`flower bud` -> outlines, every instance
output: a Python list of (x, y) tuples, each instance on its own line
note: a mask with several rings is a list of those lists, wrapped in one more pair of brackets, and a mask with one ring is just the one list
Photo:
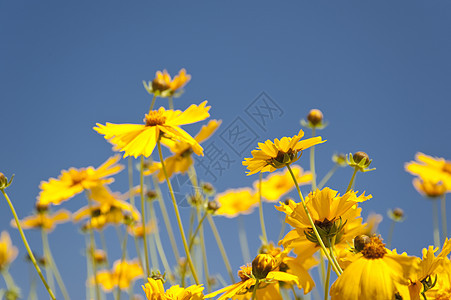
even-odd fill
[(256, 279), (265, 279), (269, 272), (273, 270), (275, 263), (274, 257), (272, 255), (268, 254), (260, 254), (255, 257), (255, 258), (252, 263), (252, 273)]
[(155, 192), (157, 191), (151, 190), (147, 191), (146, 194), (147, 200), (151, 201), (157, 198), (158, 194)]
[(368, 162), (369, 162), (369, 157), (365, 152), (361, 151), (354, 153), (353, 156), (354, 161), (358, 164), (364, 159), (365, 159), (364, 164)]
[(338, 165), (342, 167), (343, 167), (347, 165), (346, 160), (346, 155), (341, 153), (342, 154), (334, 154), (332, 157), (332, 161), (336, 163)]
[(211, 200), (213, 201), (209, 201), (207, 205), (207, 211), (211, 214), (215, 213), (220, 207), (220, 205), (217, 201)]
[(35, 208), (38, 213), (46, 213), (49, 209), (49, 205), (45, 204), (42, 204), (38, 202), (37, 204), (36, 202)]
[(393, 211), (393, 215), (396, 217), (401, 218), (404, 216), (404, 211), (400, 208), (395, 208)]
[(405, 216), (404, 211), (400, 208), (396, 208), (392, 210), (388, 210), (388, 214), (389, 218), (396, 222), (401, 222), (403, 221)]
[(354, 248), (359, 252), (363, 250), (365, 245), (369, 243), (372, 240), (366, 235), (359, 235), (354, 238)]
[(307, 117), (307, 119), (311, 124), (311, 125), (315, 126), (321, 124), (323, 119), (323, 115), (321, 111), (317, 109), (312, 109), (309, 113)]
[(214, 189), (213, 185), (207, 182), (203, 182), (201, 185), (201, 187), (204, 193), (205, 194), (209, 196), (213, 195), (215, 193), (215, 189)]

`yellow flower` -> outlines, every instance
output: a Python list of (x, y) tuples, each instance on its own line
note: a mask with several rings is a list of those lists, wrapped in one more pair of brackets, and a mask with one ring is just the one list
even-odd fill
[[(230, 299), (247, 299), (251, 296), (257, 280), (255, 274), (259, 275), (259, 280), (261, 283), (258, 287), (256, 293), (257, 299), (261, 300), (282, 299), (279, 290), (279, 281), (290, 283), (299, 284), (297, 276), (283, 272), (273, 270), (279, 266), (274, 264), (274, 259), (268, 259), (269, 254), (260, 254), (254, 259), (253, 263), (242, 267), (238, 274), (241, 281), (231, 285), (209, 294), (204, 297), (207, 298), (211, 298), (216, 296), (222, 294), (217, 300)], [(267, 271), (272, 266), (273, 271)]]
[[(139, 222), (137, 223), (127, 227), (127, 230), (129, 234), (138, 238), (143, 238), (143, 227), (141, 222)], [(149, 234), (155, 231), (156, 229), (156, 223), (150, 220), (146, 223), (145, 230), (146, 228), (146, 234)]]
[(439, 250), (430, 245), (428, 249), (423, 249), (422, 253), (424, 257), (420, 260), (418, 257), (419, 266), (417, 270), (412, 274), (411, 274), (409, 287), (411, 298), (413, 300), (420, 300), (420, 293), (426, 292), (432, 288), (432, 286), (428, 286), (428, 284), (433, 282), (444, 260), (448, 260), (447, 256), (451, 251), (451, 240), (446, 239), (443, 246), (442, 250), (436, 258), (435, 253)]
[[(24, 229), (40, 228), (48, 232), (52, 231), (55, 227), (56, 224), (64, 223), (70, 220), (71, 216), (70, 212), (66, 210), (62, 209), (50, 214), (48, 211), (40, 211), (42, 212), (37, 211), (35, 215), (27, 217), (20, 221), (20, 226)], [(11, 224), (13, 227), (17, 227), (16, 222), (12, 219)]]
[[(351, 241), (356, 236), (365, 232), (365, 228), (360, 217), (361, 208), (358, 208), (356, 204), (370, 199), (372, 195), (366, 196), (364, 193), (357, 197), (357, 192), (351, 190), (341, 196), (335, 191), (326, 187), (322, 190), (317, 189), (306, 197), (306, 204), (312, 218), (322, 238), (325, 245), (328, 246), (329, 242), (326, 237), (332, 238), (335, 235), (335, 244), (338, 248), (347, 246), (347, 242)], [(286, 213), (286, 222), (294, 227), (279, 243), (286, 248), (294, 248), (295, 253), (304, 257), (310, 257), (320, 248), (319, 243), (313, 233), (310, 222), (302, 204), (290, 200), (288, 205), (282, 203), (276, 209)]]
[(254, 191), (249, 188), (243, 188), (239, 189), (230, 189), (216, 196), (216, 200), (220, 206), (218, 210), (217, 209), (215, 214), (225, 216), (231, 218), (235, 217), (240, 214), (247, 214), (251, 213), (253, 208), (258, 204), (259, 200), (257, 196)]
[[(114, 262), (113, 270), (106, 270), (98, 271), (96, 275), (97, 281), (102, 287), (106, 292), (110, 292), (114, 288), (118, 286), (123, 290), (129, 288), (132, 282), (138, 278), (141, 278), (144, 274), (143, 270), (139, 262), (135, 260), (131, 261), (124, 261), (118, 260)], [(91, 277), (89, 281), (91, 285), (94, 285), (96, 281), (94, 277)]]
[(168, 70), (163, 70), (163, 72), (159, 71), (156, 72), (156, 76), (152, 82), (147, 83), (143, 81), (144, 86), (149, 93), (158, 96), (163, 97), (178, 96), (181, 94), (176, 92), (185, 86), (191, 79), (191, 75), (187, 74), (185, 69), (181, 69), (178, 75), (176, 75), (171, 81), (171, 77), (167, 71)]
[(117, 155), (110, 158), (98, 168), (90, 167), (78, 169), (72, 168), (62, 171), (58, 179), (50, 178), (48, 182), (42, 181), (40, 185), (41, 192), (38, 197), (38, 205), (47, 205), (51, 204), (58, 205), (62, 202), (69, 199), (83, 191), (99, 184), (109, 184), (115, 180), (112, 178), (106, 178), (119, 172), (123, 169), (122, 165), (116, 163), (121, 159)]
[(120, 151), (124, 151), (124, 157), (131, 156), (137, 157), (141, 155), (148, 157), (151, 155), (160, 137), (163, 144), (169, 143), (173, 140), (183, 141), (189, 144), (197, 155), (203, 155), (203, 150), (196, 140), (185, 131), (178, 126), (194, 123), (208, 118), (210, 106), (206, 106), (207, 100), (198, 105), (192, 105), (183, 112), (179, 110), (167, 110), (163, 107), (149, 112), (144, 119), (145, 124), (117, 124), (107, 123), (104, 125), (97, 123), (94, 129), (101, 134)]
[(111, 224), (122, 224), (126, 218), (136, 221), (140, 221), (140, 214), (132, 205), (120, 199), (121, 195), (112, 193), (108, 188), (102, 185), (95, 186), (89, 190), (89, 197), (100, 204), (85, 206), (74, 213), (73, 217), (74, 223), (85, 218), (90, 217), (90, 220), (86, 227), (87, 228), (103, 229), (104, 226)]
[(451, 161), (448, 161), (443, 158), (436, 158), (426, 155), (422, 153), (417, 153), (415, 157), (416, 161), (413, 161), (405, 164), (405, 169), (410, 173), (418, 176), (425, 181), (436, 183), (441, 182), (446, 188), (448, 192), (451, 191)]
[(405, 255), (399, 255), (394, 251), (387, 250), (378, 237), (372, 237), (370, 242), (366, 244), (361, 252), (355, 255), (355, 259), (343, 272), (333, 284), (330, 291), (331, 300), (354, 300), (369, 299), (380, 300), (397, 299), (395, 295), (403, 297), (401, 299), (410, 299), (407, 285), (410, 274), (416, 269), (417, 265), (416, 258)]
[(418, 178), (414, 178), (413, 181), (413, 185), (416, 190), (422, 195), (427, 197), (434, 198), (441, 196), (447, 192), (447, 188), (446, 187), (441, 181), (437, 182), (436, 182), (429, 180), (425, 180)]
[[(175, 155), (170, 156), (165, 159), (165, 165), (167, 173), (169, 178), (174, 174), (179, 173), (183, 174), (187, 172), (190, 166), (193, 165), (193, 159), (191, 155), (193, 152), (192, 146), (188, 143), (181, 141), (175, 141), (171, 140), (166, 142), (166, 144)], [(222, 121), (214, 120), (210, 120), (207, 125), (202, 126), (201, 130), (199, 132), (194, 138), (197, 143), (201, 143), (209, 138), (216, 130), (220, 125)], [(144, 175), (148, 175), (158, 170), (159, 172), (157, 176), (160, 182), (165, 181), (165, 176), (160, 162), (153, 162), (149, 167), (144, 173)]]
[(204, 299), (202, 292), (204, 288), (202, 285), (193, 285), (186, 288), (183, 288), (177, 285), (170, 287), (165, 293), (162, 281), (158, 279), (148, 278), (148, 282), (142, 287), (146, 295), (146, 299), (149, 300), (197, 300)]
[(321, 137), (316, 137), (300, 141), (304, 134), (304, 133), (301, 129), (298, 134), (291, 138), (289, 137), (284, 137), (280, 140), (275, 138), (274, 142), (268, 140), (264, 143), (258, 143), (258, 148), (252, 151), (252, 158), (245, 158), (245, 160), (241, 163), (248, 168), (247, 176), (259, 172), (272, 172), (279, 168), (282, 168), (298, 160), (302, 154), (302, 151), (310, 147), (324, 142)]
[(12, 245), (11, 240), (11, 239), (8, 232), (6, 231), (2, 231), (0, 238), (0, 270), (3, 270), (8, 267), (11, 263), (17, 256), (18, 252), (17, 248)]
[[(277, 172), (270, 175), (262, 181), (262, 197), (268, 201), (273, 202), (277, 201), (284, 195), (291, 191), (295, 186), (295, 185), (288, 170), (281, 172)], [(294, 175), (299, 185), (307, 184), (311, 182), (312, 178), (312, 174), (309, 172), (303, 172), (303, 169), (297, 165), (291, 166)], [(259, 182), (258, 180), (253, 183), (255, 191), (259, 189)]]
[[(434, 287), (425, 292), (427, 299), (443, 300), (447, 300), (451, 299), (451, 261), (447, 258), (443, 258), (440, 262), (439, 266), (436, 270), (436, 275), (430, 280), (436, 283)], [(414, 299), (419, 299), (417, 298), (411, 298)], [(437, 280), (435, 281), (435, 277)]]

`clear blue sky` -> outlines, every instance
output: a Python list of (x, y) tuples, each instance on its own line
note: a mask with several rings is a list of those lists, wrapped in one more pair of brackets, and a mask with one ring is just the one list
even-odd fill
[[(403, 171), (403, 163), (413, 159), (417, 151), (451, 159), (451, 147), (449, 115), (451, 90), (451, 3), (447, 1), (401, 1), (294, 1), (279, 3), (272, 1), (183, 2), (117, 1), (79, 1), (72, 3), (57, 1), (0, 1), (0, 126), (1, 130), (0, 171), (7, 175), (16, 174), (14, 184), (8, 190), (21, 218), (32, 212), (40, 181), (57, 176), (61, 170), (71, 167), (97, 166), (112, 154), (111, 146), (92, 129), (96, 122), (133, 123), (140, 122), (149, 106), (150, 97), (142, 86), (142, 80), (151, 80), (156, 70), (166, 69), (173, 74), (183, 67), (193, 76), (182, 98), (174, 100), (179, 110), (207, 99), (212, 107), (211, 117), (223, 120), (222, 130), (241, 120), (253, 130), (258, 141), (293, 135), (300, 129), (299, 121), (313, 108), (321, 109), (330, 125), (319, 133), (328, 141), (317, 148), (317, 166), (320, 179), (332, 165), (330, 158), (334, 152), (367, 151), (377, 171), (358, 175), (356, 188), (373, 195), (373, 199), (363, 205), (363, 216), (372, 211), (385, 215), (388, 208), (402, 207), (408, 218), (395, 229), (394, 247), (415, 255), (432, 243), (431, 203), (421, 198), (411, 185), (412, 176)], [(84, 277), (83, 238), (70, 223), (57, 228), (50, 236), (53, 252), (73, 299), (84, 298)], [(239, 149), (244, 155), (238, 155), (217, 135), (214, 139), (235, 161), (214, 184), (219, 192), (232, 187), (250, 186), (259, 176), (246, 177), (241, 161), (257, 143)], [(4, 201), (0, 201), (0, 230), (8, 229), (20, 253), (11, 270), (13, 276), (26, 293), (29, 279), (23, 257), (25, 253), (17, 231), (8, 226), (12, 216)], [(250, 118), (246, 110), (263, 91), (281, 108), (263, 127)], [(235, 271), (242, 263), (234, 220), (219, 218), (217, 222), (224, 237)], [(256, 252), (259, 230), (258, 218), (255, 213), (246, 219), (252, 252)], [(351, 169), (342, 169), (330, 182), (330, 187), (343, 192), (352, 174)], [(27, 231), (30, 244), (40, 253), (40, 233)], [(112, 189), (126, 192), (126, 172), (122, 171)], [(63, 206), (73, 211), (86, 204), (83, 197), (77, 197)], [(268, 220), (278, 220), (280, 215), (267, 203), (265, 213)], [(269, 227), (269, 235), (276, 241), (280, 224)], [(222, 263), (212, 263), (212, 273), (223, 272)], [(386, 217), (379, 230), (386, 235), (389, 223)], [(188, 126), (187, 130), (194, 134), (199, 126)], [(299, 162), (307, 170), (307, 156)], [(107, 232), (116, 243), (113, 227)], [(213, 244), (210, 253), (218, 253)], [(45, 294), (39, 284), (40, 297)]]

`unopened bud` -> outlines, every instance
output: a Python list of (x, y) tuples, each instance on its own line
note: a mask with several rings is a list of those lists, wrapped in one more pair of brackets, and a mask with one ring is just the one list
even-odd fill
[(158, 195), (155, 190), (150, 190), (146, 192), (146, 196), (149, 201), (156, 199)]
[(323, 119), (323, 115), (321, 111), (317, 109), (312, 109), (309, 113), (307, 117), (307, 120), (314, 126), (321, 124)]
[(260, 254), (255, 257), (255, 258), (252, 263), (252, 273), (256, 279), (265, 279), (268, 274), (268, 273), (274, 269), (275, 261), (274, 257), (272, 255), (268, 254)]
[(213, 185), (207, 182), (205, 182), (201, 184), (202, 189), (204, 193), (205, 194), (209, 196), (213, 195), (215, 193), (215, 189), (214, 189)]
[(47, 204), (42, 204), (38, 202), (37, 204), (36, 202), (35, 208), (38, 213), (44, 213), (48, 211), (49, 209), (49, 205)]
[(213, 200), (211, 201), (209, 201), (207, 205), (207, 211), (211, 214), (215, 213), (220, 207), (219, 203), (217, 201)]
[(359, 235), (354, 238), (354, 248), (359, 252), (363, 250), (365, 245), (371, 241), (370, 237), (369, 237), (366, 235)]
[(358, 164), (364, 159), (365, 159), (364, 163), (368, 163), (369, 161), (369, 157), (365, 152), (361, 151), (354, 153), (353, 156), (354, 161)]

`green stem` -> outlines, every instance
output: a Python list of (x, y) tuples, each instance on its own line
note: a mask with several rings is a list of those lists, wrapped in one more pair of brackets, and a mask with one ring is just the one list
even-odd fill
[(168, 98), (169, 109), (172, 110), (174, 109), (173, 101), (173, 97), (171, 96), (169, 97)]
[(18, 288), (13, 279), (10, 273), (9, 272), (8, 267), (1, 271), (1, 272), (6, 284), (7, 290), (14, 291), (18, 291)]
[(255, 300), (257, 299), (256, 294), (259, 284), (259, 279), (256, 279), (256, 280), (252, 294), (251, 300)]
[(318, 185), (318, 188), (321, 189), (324, 187), (324, 186), (333, 175), (335, 173), (339, 166), (338, 164), (335, 164), (333, 168), (326, 174)]
[(141, 156), (140, 163), (140, 186), (141, 208), (141, 219), (142, 223), (143, 239), (144, 252), (145, 256), (146, 271), (147, 277), (150, 277), (150, 267), (148, 254), (147, 241), (146, 225), (145, 208), (144, 186), (143, 175), (144, 162), (144, 158), (145, 157)]
[[(96, 246), (95, 242), (94, 233), (92, 226), (89, 226), (89, 240), (90, 238), (89, 247), (89, 255), (91, 259), (92, 266), (95, 285), (96, 299), (99, 300), (101, 299), (100, 292), (99, 282), (97, 276), (97, 264), (95, 258), (95, 250)], [(91, 211), (92, 204), (92, 200), (90, 195), (88, 191), (86, 191), (86, 194), (88, 199), (88, 203), (89, 211)], [(92, 224), (92, 219), (90, 219), (90, 224)]]
[(56, 291), (55, 288), (54, 280), (52, 272), (50, 257), (47, 246), (48, 242), (47, 235), (44, 230), (45, 229), (41, 229), (41, 237), (43, 248), (43, 252), (45, 264), (44, 266), (46, 275), (49, 285), (51, 289)]
[(128, 234), (126, 232), (124, 235), (122, 247), (122, 253), (121, 257), (119, 275), (117, 285), (116, 300), (120, 300), (121, 294), (121, 290), (120, 285), (122, 274), (123, 267), (122, 266), (125, 260), (126, 256), (127, 242), (128, 238)]
[(392, 248), (391, 247), (391, 244), (393, 236), (395, 225), (396, 222), (393, 219), (392, 222), (390, 226), (388, 235), (387, 242), (386, 244), (388, 249)]
[(175, 237), (171, 224), (165, 203), (162, 195), (161, 190), (158, 184), (158, 180), (156, 176), (152, 176), (153, 181), (155, 190), (156, 190), (158, 197), (158, 201), (165, 225), (170, 241), (171, 245), (176, 261), (179, 262), (180, 258), (180, 254), (179, 254), (176, 242), (174, 237)]
[(355, 166), (353, 174), (350, 181), (346, 191), (347, 192), (352, 189), (353, 184), (354, 184), (356, 174), (358, 170), (357, 166), (356, 168)]
[(230, 263), (226, 253), (225, 249), (218, 231), (216, 226), (212, 217), (208, 213), (208, 220), (211, 228), (216, 240), (217, 244), (222, 256), (224, 262), (232, 283), (235, 283), (235, 281)]
[(433, 228), (434, 246), (436, 247), (440, 247), (440, 239), (439, 228), (439, 224), (438, 217), (439, 219), (438, 203), (438, 199), (432, 199), (433, 211)]
[(322, 256), (320, 252), (319, 254), (320, 264), (320, 268), (318, 270), (320, 276), (319, 281), (320, 279), (320, 285), (323, 285), (325, 281), (326, 275), (326, 270), (325, 263), (323, 255)]
[[(155, 226), (154, 235), (156, 246), (161, 260), (166, 273), (167, 273), (169, 281), (172, 283), (174, 283), (173, 275), (172, 274), (171, 269), (167, 260), (165, 252), (162, 246), (159, 230), (158, 226)], [(155, 212), (153, 208), (153, 202), (152, 202), (149, 207), (150, 213), (150, 218), (156, 222), (156, 217)]]
[(105, 238), (104, 231), (101, 229), (99, 232), (100, 239), (103, 251), (105, 252), (105, 261), (107, 266), (109, 267), (109, 261), (108, 257), (107, 244)]
[[(204, 233), (203, 228), (200, 228), (200, 230), (199, 234), (201, 246), (203, 260), (205, 279), (208, 293), (212, 292), (211, 291), (211, 282), (210, 282), (208, 265), (207, 254), (205, 244)], [(197, 211), (197, 217), (199, 221), (199, 224), (202, 224), (203, 219), (204, 220), (206, 212), (200, 219), (201, 213), (199, 209)]]
[[(189, 244), (189, 250), (191, 251), (194, 244), (194, 241), (197, 234), (202, 226), (202, 224), (207, 215), (207, 213), (204, 213), (204, 214), (201, 219), (200, 219), (198, 224), (195, 230), (190, 239)], [(200, 216), (201, 215), (197, 216), (200, 217)]]
[[(315, 224), (314, 223), (310, 213), (307, 207), (304, 199), (300, 190), (299, 186), (290, 166), (288, 164), (287, 167), (289, 171), (296, 186), (297, 190), (305, 211), (316, 237), (319, 244), (324, 254), (327, 258), (329, 261), (333, 262), (333, 259), (332, 258), (328, 252), (327, 249), (324, 244), (320, 235), (319, 234)], [(341, 275), (342, 271), (339, 265), (337, 265), (333, 263), (332, 266), (337, 275)]]
[(30, 247), (27, 241), (19, 221), (19, 219), (17, 215), (13, 205), (8, 196), (4, 190), (5, 189), (1, 189), (1, 191), (3, 195), (7, 201), (11, 211), (14, 217), (17, 227), (18, 228), (23, 242), (27, 250), (29, 256), (35, 268), (39, 275), (39, 276), (51, 298), (54, 300), (56, 300), (53, 292), (50, 288), (41, 271), (38, 265)]
[(150, 107), (149, 112), (152, 111), (155, 103), (156, 97), (156, 96), (154, 93)]
[(161, 148), (161, 144), (159, 140), (157, 142), (158, 150), (162, 167), (170, 193), (174, 208), (177, 220), (178, 225), (180, 232), (182, 241), (184, 246), (185, 252), (190, 269), (197, 286), (199, 283), (199, 281), (192, 261), (183, 227), (182, 222), (176, 201), (171, 183), (168, 177)]
[[(312, 191), (314, 191), (317, 189), (316, 182), (315, 162), (315, 156), (314, 154), (315, 150), (315, 146), (311, 146), (310, 149), (310, 170), (312, 174)], [(316, 128), (314, 126), (312, 129), (312, 138), (316, 137), (315, 136), (315, 132)]]
[(251, 261), (250, 258), (250, 254), (249, 250), (248, 241), (245, 228), (244, 219), (242, 215), (239, 215), (237, 220), (238, 222), (238, 230), (241, 249), (241, 250), (244, 262), (246, 264)]
[(447, 223), (446, 204), (446, 194), (443, 194), (441, 198), (441, 213), (442, 229), (442, 233), (445, 239), (448, 237), (447, 230)]
[(296, 292), (293, 284), (291, 284), (291, 289), (293, 293), (294, 299), (297, 300), (298, 298), (296, 294)]
[(69, 300), (70, 298), (67, 290), (63, 280), (55, 262), (52, 254), (48, 240), (48, 236), (44, 229), (42, 229), (42, 236), (44, 251), (46, 258), (48, 258), (50, 265), (51, 268), (55, 276), (55, 278), (65, 300)]
[(264, 217), (263, 213), (262, 198), (262, 174), (260, 171), (259, 178), (259, 209), (260, 223), (262, 232), (262, 236), (264, 245), (267, 245), (268, 243), (268, 242), (265, 225)]
[(331, 269), (332, 264), (329, 260), (328, 262), (327, 267), (327, 272), (326, 279), (324, 287), (325, 291), (324, 296), (324, 300), (328, 300), (328, 294), (330, 281)]

